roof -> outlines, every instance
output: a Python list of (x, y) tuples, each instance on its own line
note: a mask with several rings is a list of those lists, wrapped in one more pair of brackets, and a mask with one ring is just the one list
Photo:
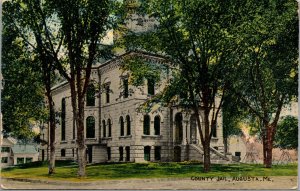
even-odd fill
[(35, 146), (33, 145), (31, 145), (17, 144), (12, 147), (12, 152), (15, 154), (34, 154), (38, 153), (38, 152)]
[[(113, 58), (106, 61), (107, 62), (102, 63), (99, 65), (95, 67), (92, 67), (92, 69), (99, 69), (109, 64), (113, 63), (113, 61), (120, 59), (126, 56), (131, 54), (135, 54), (142, 55), (148, 57), (152, 57), (157, 59), (166, 60), (164, 61), (169, 62), (168, 58), (166, 56), (162, 55), (160, 55), (153, 53), (140, 50), (132, 50), (127, 52), (126, 52)], [(68, 84), (68, 81), (66, 80), (56, 85), (51, 88), (52, 91), (65, 85)]]
[(6, 138), (3, 138), (2, 143), (1, 147), (2, 146), (11, 146), (17, 143), (17, 142), (14, 138), (10, 137)]

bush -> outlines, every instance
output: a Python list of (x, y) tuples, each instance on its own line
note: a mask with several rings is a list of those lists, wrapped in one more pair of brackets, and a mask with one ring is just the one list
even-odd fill
[(33, 162), (21, 164), (16, 165), (16, 167), (23, 168), (21, 169), (27, 168), (38, 167), (45, 166), (47, 165), (47, 161), (37, 161)]

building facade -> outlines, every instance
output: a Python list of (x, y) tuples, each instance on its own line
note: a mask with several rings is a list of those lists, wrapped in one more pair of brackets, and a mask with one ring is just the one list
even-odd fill
[[(164, 58), (143, 52), (128, 52), (97, 67), (93, 68), (91, 78), (91, 83), (87, 91), (85, 103), (85, 138), (87, 153), (87, 160), (89, 163), (108, 162), (116, 162), (175, 161), (182, 161), (193, 160), (202, 161), (203, 157), (203, 152), (200, 140), (200, 136), (196, 124), (196, 120), (192, 113), (187, 111), (175, 104), (169, 107), (154, 105), (151, 111), (147, 112), (140, 111), (138, 108), (146, 101), (150, 99), (156, 94), (162, 91), (166, 84), (168, 79), (172, 77), (171, 72), (167, 72), (165, 77), (158, 83), (154, 83), (149, 80), (145, 80), (144, 86), (134, 87), (129, 82), (130, 74), (122, 69), (123, 60), (138, 57), (146, 62), (168, 66)], [(67, 82), (63, 82), (52, 89), (56, 110), (60, 112), (60, 124), (57, 124), (56, 133), (56, 158), (62, 160), (76, 160), (77, 155), (76, 142), (76, 128), (73, 120), (71, 103), (70, 90), (69, 86)], [(217, 129), (212, 138), (211, 145), (212, 161), (215, 162), (229, 160), (223, 153), (222, 113), (220, 112), (218, 122)], [(47, 145), (43, 145), (40, 150), (40, 159), (46, 159)], [(42, 133), (44, 137), (49, 137), (49, 130), (45, 129)]]
[(14, 139), (10, 137), (6, 138), (2, 138), (1, 148), (1, 168), (9, 167), (10, 166), (20, 164), (28, 163), (36, 161), (38, 161), (39, 153), (37, 148), (36, 145), (30, 144), (25, 144), (17, 143), (17, 140)]

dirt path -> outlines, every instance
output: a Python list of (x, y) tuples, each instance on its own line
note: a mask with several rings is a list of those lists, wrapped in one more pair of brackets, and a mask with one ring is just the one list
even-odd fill
[(274, 189), (297, 189), (297, 181), (298, 181), (296, 176), (289, 176), (281, 177), (272, 177), (268, 178), (258, 177), (244, 177), (240, 179), (227, 178), (226, 180), (223, 179), (219, 180), (215, 178), (191, 177), (183, 179), (153, 179), (139, 180), (135, 179), (127, 180), (102, 181), (98, 181), (78, 183), (71, 182), (57, 181), (50, 181), (24, 180), (20, 181), (20, 180), (1, 179), (1, 188), (4, 189), (70, 189), (74, 190), (83, 189), (150, 189), (240, 189), (268, 189), (266, 190)]

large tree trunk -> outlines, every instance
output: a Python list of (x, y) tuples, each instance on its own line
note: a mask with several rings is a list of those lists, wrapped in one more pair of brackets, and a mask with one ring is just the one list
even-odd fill
[(78, 96), (78, 115), (76, 120), (78, 125), (77, 128), (77, 136), (78, 154), (78, 176), (81, 177), (85, 177), (86, 175), (86, 148), (84, 134), (84, 97), (82, 96)]
[(264, 166), (267, 168), (271, 168), (272, 166), (272, 157), (273, 143), (275, 131), (274, 124), (264, 124), (265, 129), (266, 133), (266, 136), (263, 136), (263, 150), (264, 162)]
[[(209, 114), (210, 113), (209, 109), (206, 109), (209, 107), (206, 107), (204, 112), (204, 116), (205, 134), (205, 139), (203, 147), (204, 153), (204, 167), (203, 171), (205, 172), (209, 172), (210, 170), (211, 165), (210, 156), (210, 131)], [(209, 104), (204, 104), (207, 105)]]
[(210, 156), (210, 141), (205, 141), (205, 144), (203, 145), (204, 155), (204, 167), (203, 171), (205, 172), (209, 172), (210, 170), (211, 165)]
[(48, 174), (50, 175), (54, 173), (55, 173), (55, 115), (54, 104), (53, 99), (51, 93), (50, 85), (46, 85), (46, 93), (49, 104), (48, 106), (49, 108), (49, 120), (50, 126), (49, 124), (50, 132), (50, 143), (47, 144), (50, 144), (50, 157), (48, 169)]

